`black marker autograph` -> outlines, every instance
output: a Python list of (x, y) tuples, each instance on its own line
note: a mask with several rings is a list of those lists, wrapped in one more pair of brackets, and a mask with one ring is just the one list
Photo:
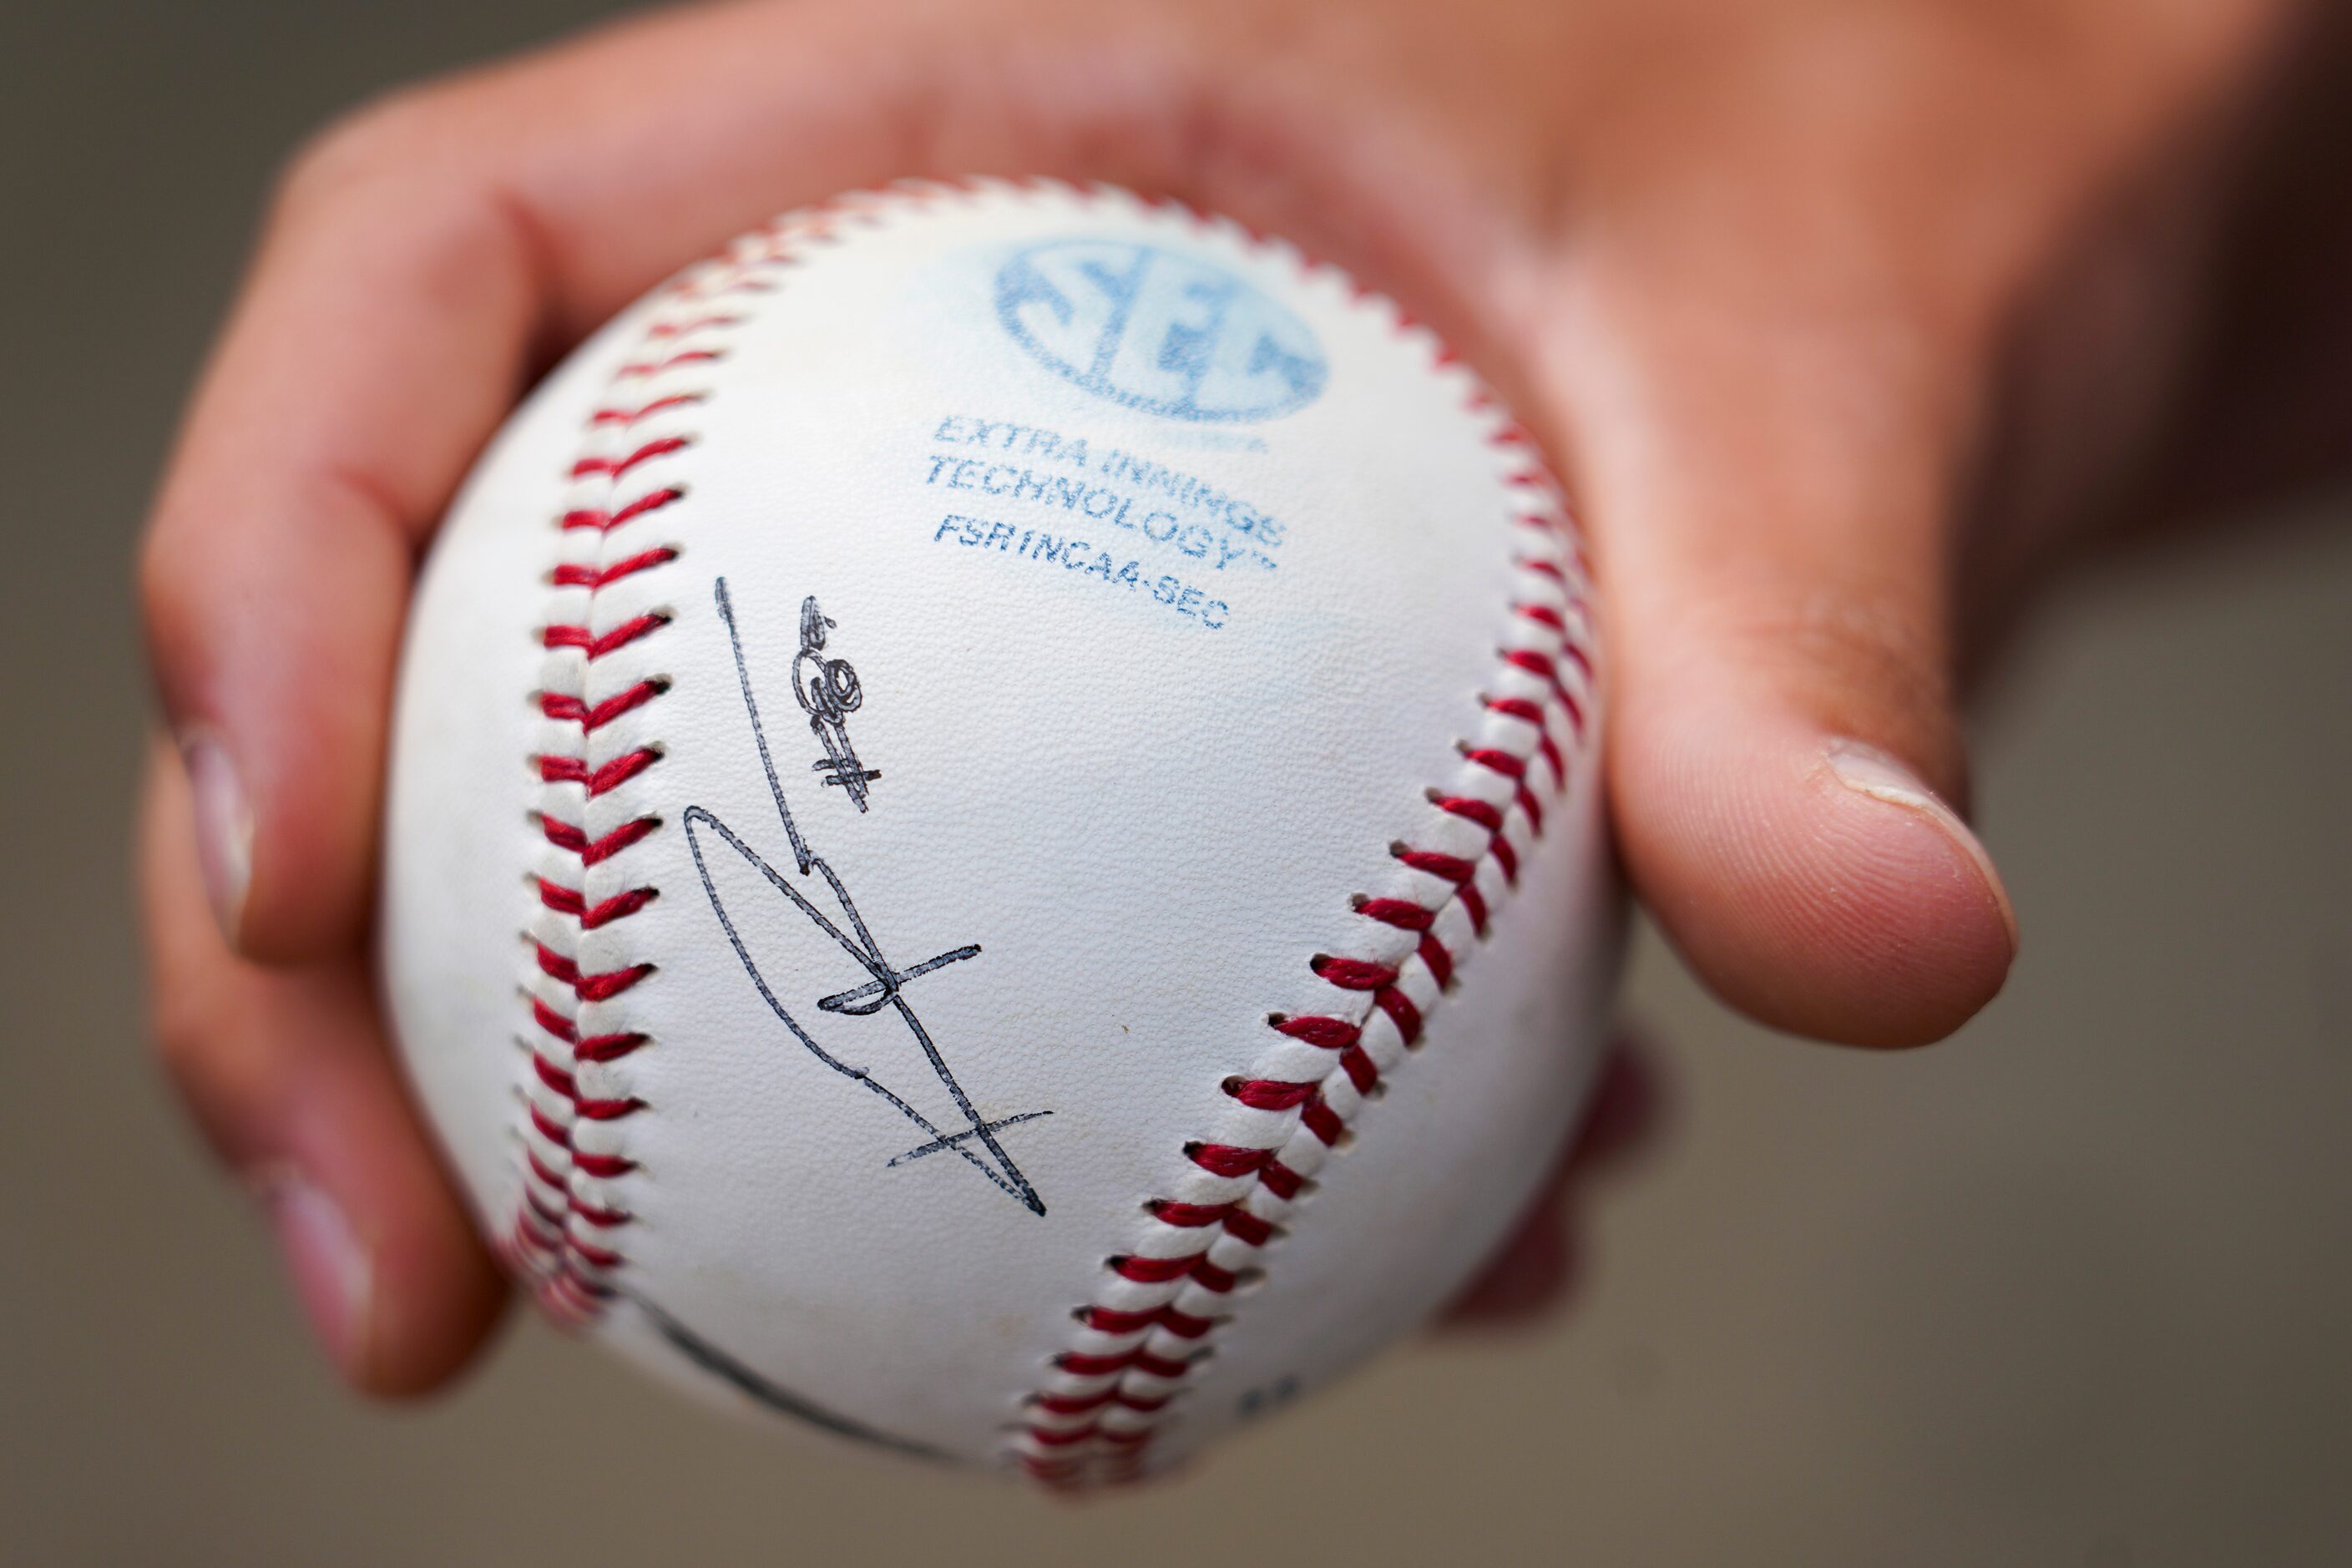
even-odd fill
[[(761, 723), (726, 583), (721, 577), (714, 584), (714, 601), (730, 637), (742, 696), (769, 790), (779, 813), (800, 878), (820, 877), (839, 913), (836, 921), (705, 807), (690, 805), (683, 813), (685, 834), (707, 897), (739, 961), (770, 1010), (820, 1063), (884, 1099), (928, 1135), (930, 1142), (888, 1163), (893, 1165), (938, 1152), (953, 1152), (1030, 1211), (1043, 1216), (1046, 1205), (995, 1136), (1000, 1129), (1051, 1112), (1033, 1112), (992, 1122), (982, 1120), (903, 991), (907, 983), (927, 973), (979, 955), (977, 943), (957, 948), (900, 971), (890, 966), (840, 876), (806, 845), (783, 795)], [(827, 1051), (782, 1003), (761, 973), (719, 894), (705, 858), (702, 831), (715, 835), (869, 974), (866, 984), (815, 1000), (819, 1011), (862, 1017), (893, 1008), (950, 1096), (966, 1126), (953, 1134), (945, 1131), (861, 1067), (851, 1066)], [(803, 608), (803, 629), (815, 605), (813, 597)]]
[(857, 674), (845, 658), (825, 658), (826, 630), (837, 624), (823, 615), (814, 595), (805, 598), (800, 616), (801, 648), (793, 664), (793, 691), (802, 708), (810, 715), (809, 725), (827, 755), (811, 765), (824, 785), (841, 785), (859, 813), (866, 810), (867, 785), (881, 777), (879, 771), (866, 769), (856, 755), (846, 731), (846, 715), (862, 706), (863, 691)]

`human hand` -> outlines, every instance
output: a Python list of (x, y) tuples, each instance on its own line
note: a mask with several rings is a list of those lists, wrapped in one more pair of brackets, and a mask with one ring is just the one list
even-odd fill
[(1955, 693), (1974, 643), (2081, 519), (2099, 519), (2179, 389), (2179, 349), (2200, 317), (2204, 220), (2234, 169), (2230, 132), (2293, 8), (2285, 0), (2194, 0), (2159, 11), (2097, 0), (1844, 5), (1771, 2), (1223, 0), (1181, 7), (1056, 0), (872, 1), (677, 10), (386, 100), (328, 134), (294, 166), (162, 489), (143, 563), (148, 623), (173, 753), (158, 750), (143, 836), (155, 1000), (165, 1058), (224, 1158), (266, 1194), (313, 1321), (347, 1377), (379, 1394), (433, 1387), (473, 1352), (505, 1296), (389, 1065), (365, 957), (391, 677), (415, 561), (457, 479), (536, 370), (663, 274), (778, 209), (900, 175), (996, 172), (1102, 179), (1171, 195), (1287, 236), (1412, 304), (1502, 387), (1567, 471), (1604, 580), (1612, 820), (1635, 890), (1709, 986), (1765, 1023), (1853, 1045), (1909, 1046), (1948, 1034), (2000, 985), (2017, 940), (1999, 877), (1969, 829)]

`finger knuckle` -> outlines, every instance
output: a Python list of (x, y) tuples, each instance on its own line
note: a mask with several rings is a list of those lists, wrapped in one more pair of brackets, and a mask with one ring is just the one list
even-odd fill
[(173, 524), (174, 510), (167, 500), (161, 506), (140, 542), (135, 565), (137, 597), (152, 655), (161, 658), (182, 644), (194, 602), (189, 584), (194, 563), (189, 559), (190, 538), (186, 530)]
[(239, 1048), (238, 1037), (204, 986), (184, 984), (158, 986), (149, 1006), (149, 1035), (155, 1060), (202, 1137), (216, 1157), (236, 1164), (250, 1150), (257, 1110), (268, 1100), (256, 1075), (257, 1063), (251, 1052)]
[(1865, 596), (1825, 593), (1808, 595), (1759, 621), (1751, 633), (1755, 642), (1777, 646), (1785, 657), (1809, 669), (1823, 685), (1908, 708), (1943, 702), (1948, 692), (1929, 637), (1910, 615)]
[(159, 986), (150, 1004), (150, 1037), (157, 1060), (184, 1097), (195, 1103), (210, 1100), (217, 1035), (212, 1010), (187, 986)]
[(184, 1085), (204, 1058), (206, 1035), (200, 1011), (183, 1001), (167, 996), (157, 996), (151, 1007), (150, 1032), (156, 1058), (174, 1081)]
[(288, 160), (279, 176), (272, 209), (278, 223), (375, 188), (387, 180), (411, 179), (446, 163), (454, 140), (457, 94), (450, 84), (436, 81), (401, 87), (348, 111), (312, 134)]
[(1936, 618), (1887, 595), (1825, 591), (1796, 595), (1780, 603), (1748, 610), (1723, 622), (1730, 654), (1753, 668), (1769, 671), (1823, 725), (1837, 732), (1893, 744), (1937, 771), (1958, 770), (1959, 752), (1949, 664)]
[(203, 651), (216, 640), (226, 607), (238, 603), (236, 554), (223, 549), (219, 530), (210, 519), (216, 509), (176, 479), (168, 482), (139, 542), (134, 565), (134, 588), (150, 662), (163, 686), (167, 707), (194, 666), (203, 662)]

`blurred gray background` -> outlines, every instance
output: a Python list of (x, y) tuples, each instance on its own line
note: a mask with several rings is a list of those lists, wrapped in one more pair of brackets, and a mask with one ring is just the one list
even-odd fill
[(1574, 1312), (1528, 1337), (1410, 1347), (1307, 1410), (1255, 1429), (1186, 1480), (1076, 1510), (982, 1481), (925, 1480), (820, 1461), (697, 1415), (530, 1323), (453, 1396), (396, 1414), (361, 1407), (333, 1385), (282, 1291), (264, 1228), (203, 1159), (148, 1067), (122, 842), (146, 702), (127, 589), (133, 532), (178, 404), (235, 276), (269, 171), (300, 132), (376, 85), (541, 38), (601, 9), (563, 0), (409, 0), (396, 5), (21, 0), (0, 11), (0, 282), (11, 603), (0, 618), (9, 846), (0, 914), (0, 1562), (77, 1563), (1202, 1561), (1656, 1564), (2319, 1564), (2352, 1561), (2352, 1191), (2344, 1135), (2352, 1100), (2352, 534), (2342, 505), (2151, 560), (2051, 605), (1980, 724), (1983, 822), (2014, 888), (2027, 946), (2006, 995), (1949, 1046), (1874, 1058), (1795, 1045), (1728, 1018), (1645, 935), (1632, 971), (1631, 1007), (1663, 1040), (1676, 1106), (1663, 1140), (1591, 1207), (1588, 1281)]

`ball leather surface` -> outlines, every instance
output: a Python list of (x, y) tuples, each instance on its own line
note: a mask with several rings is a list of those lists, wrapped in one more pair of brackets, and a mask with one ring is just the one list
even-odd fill
[[(545, 380), (486, 454), (442, 529), (418, 592), (398, 690), (381, 930), (383, 980), (406, 1070), (485, 1228), (557, 1312), (681, 1386), (824, 1442), (1073, 1478), (1166, 1463), (1338, 1374), (1441, 1309), (1503, 1238), (1556, 1163), (1599, 1049), (1619, 930), (1594, 753), (1601, 725), (1580, 552), (1525, 437), (1433, 337), (1339, 273), (1225, 224), (1116, 192), (1025, 183), (893, 190), (781, 219), (630, 309)], [(1271, 1151), (1313, 1169), (1290, 1200), (1192, 1158), (1202, 1145)], [(1330, 1050), (1269, 1022), (1303, 1017), (1360, 1027), (1378, 1087), (1360, 1094)], [(1236, 1083), (1324, 1080), (1338, 1147), (1302, 1130), (1310, 1107), (1252, 1108)], [(1328, 981), (1331, 957), (1389, 971), (1416, 1027), (1411, 1049), (1383, 997)], [(1108, 1260), (1198, 1251), (1223, 1272), (1137, 1282)], [(1400, 857), (1415, 850), (1475, 866), (1466, 889)], [(1424, 931), (1365, 915), (1411, 903), (1430, 911)], [(1167, 1224), (1180, 1216), (1230, 1205), (1246, 1223)], [(1492, 831), (1443, 801), (1485, 801)], [(1450, 985), (1416, 956), (1437, 940)]]

